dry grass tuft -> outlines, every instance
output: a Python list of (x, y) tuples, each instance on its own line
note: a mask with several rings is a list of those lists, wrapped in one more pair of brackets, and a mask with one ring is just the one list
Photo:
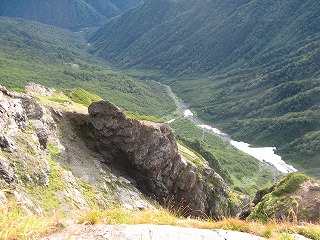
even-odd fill
[(20, 207), (26, 204), (22, 202), (16, 202), (14, 201), (0, 206), (0, 239), (6, 239), (10, 240), (17, 239), (36, 239), (45, 235), (56, 231), (63, 228), (63, 224), (59, 218), (55, 215), (48, 217), (41, 217), (28, 213)]
[[(120, 208), (114, 208), (102, 211), (98, 210), (93, 210), (80, 213), (76, 222), (79, 224), (144, 224), (169, 225), (192, 228), (207, 229), (220, 229), (244, 232), (274, 240), (282, 240), (291, 239), (290, 233), (297, 233), (314, 240), (320, 240), (320, 225), (304, 223), (299, 226), (298, 224), (287, 220), (281, 221), (272, 220), (268, 222), (246, 221), (240, 220), (233, 218), (225, 218), (219, 221), (215, 221), (211, 219), (198, 219), (189, 217), (185, 218), (177, 215), (166, 209), (149, 209), (141, 211), (132, 211)], [(25, 203), (11, 201), (10, 203), (0, 206), (0, 239), (37, 239), (54, 232), (63, 229), (64, 225), (59, 218), (55, 215), (48, 217), (41, 217), (28, 214), (20, 208)], [(71, 231), (70, 236), (74, 235)]]

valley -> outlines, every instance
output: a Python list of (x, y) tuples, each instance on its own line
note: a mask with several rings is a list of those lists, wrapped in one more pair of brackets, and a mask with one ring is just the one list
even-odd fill
[[(61, 0), (43, 1), (39, 0), (13, 1), (3, 0), (0, 6), (0, 239), (86, 239), (107, 236), (126, 239), (125, 229), (137, 230), (136, 236), (149, 238), (173, 235), (153, 225), (171, 225), (170, 229), (188, 228), (194, 236), (215, 236), (232, 240), (244, 236), (249, 238), (280, 240), (305, 238), (319, 240), (320, 192), (320, 134), (320, 5), (318, 1), (232, 0)], [(225, 229), (214, 231), (194, 231), (190, 228)], [(118, 224), (136, 225), (118, 228)]]
[(115, 19), (108, 21), (89, 37), (91, 52), (131, 75), (144, 80), (152, 79), (169, 85), (182, 100), (190, 104), (188, 108), (206, 122), (213, 124), (237, 141), (249, 142), (254, 146), (275, 147), (284, 160), (301, 171), (319, 179), (319, 151), (319, 116), (320, 88), (319, 67), (320, 6), (316, 1), (310, 0), (305, 2), (297, 1), (284, 2), (270, 1), (237, 1), (231, 0), (227, 2), (217, 1), (168, 1), (149, 1)]
[[(250, 155), (259, 160), (264, 164), (270, 165), (278, 171), (284, 173), (288, 173), (298, 171), (292, 165), (288, 165), (282, 160), (280, 155), (274, 154), (275, 148), (271, 147), (250, 147), (250, 144), (242, 142), (238, 142), (233, 140), (226, 134), (222, 132), (216, 128), (206, 124), (200, 120), (195, 117), (191, 110), (188, 109), (186, 104), (179, 101), (177, 96), (174, 94), (169, 86), (166, 86), (169, 92), (169, 94), (173, 99), (176, 105), (179, 110), (181, 115), (180, 117), (184, 117), (188, 119), (197, 126), (203, 129), (203, 137), (204, 139), (205, 131), (209, 131), (229, 142), (235, 147), (240, 150)], [(168, 120), (167, 123), (172, 123), (178, 118), (173, 118), (175, 119)]]

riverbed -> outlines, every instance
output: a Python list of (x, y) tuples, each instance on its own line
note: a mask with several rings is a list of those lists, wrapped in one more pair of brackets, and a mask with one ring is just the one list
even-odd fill
[[(273, 166), (279, 171), (283, 173), (288, 173), (298, 171), (292, 165), (285, 163), (279, 155), (275, 154), (276, 147), (251, 147), (249, 143), (235, 141), (230, 138), (226, 133), (224, 133), (214, 126), (207, 125), (202, 121), (196, 118), (193, 113), (190, 109), (188, 109), (187, 105), (177, 98), (178, 97), (174, 94), (169, 86), (166, 86), (169, 92), (169, 94), (173, 99), (177, 107), (181, 113), (180, 117), (184, 117), (189, 119), (196, 125), (200, 127), (205, 131), (209, 131), (231, 143), (233, 146), (242, 151), (254, 157), (262, 162), (266, 163)], [(166, 122), (169, 123), (174, 121), (179, 118), (172, 119)]]

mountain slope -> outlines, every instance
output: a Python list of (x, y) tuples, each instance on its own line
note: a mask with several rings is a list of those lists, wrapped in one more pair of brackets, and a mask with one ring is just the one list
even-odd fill
[(137, 6), (143, 2), (143, 0), (94, 0), (86, 0), (84, 1), (93, 7), (101, 14), (107, 17), (107, 18), (111, 18), (121, 14), (123, 12), (131, 8), (133, 8)]
[(118, 15), (128, 9), (136, 6), (142, 2), (141, 0), (130, 1), (126, 0), (119, 1), (105, 0), (96, 1), (88, 0), (53, 0), (55, 1), (41, 0), (17, 0), (13, 1), (9, 0), (4, 0), (0, 2), (0, 16), (16, 17), (39, 21), (39, 22), (73, 30), (77, 30), (84, 27), (95, 26), (99, 23), (107, 19)]
[(225, 1), (171, 1), (167, 0), (157, 1), (151, 0), (133, 10), (127, 12), (120, 17), (110, 20), (91, 37), (94, 52), (119, 67), (147, 70), (149, 78), (161, 79), (171, 85), (172, 89), (202, 118), (218, 125), (234, 138), (265, 146), (276, 146), (287, 161), (315, 176), (320, 177), (319, 135), (320, 117), (320, 2), (312, 0), (304, 1), (229, 0)]
[(171, 114), (175, 111), (175, 104), (169, 96), (164, 86), (151, 82), (142, 82), (123, 74), (110, 70), (109, 67), (97, 59), (86, 53), (88, 46), (80, 33), (74, 33), (51, 26), (21, 19), (18, 20), (9, 18), (0, 17), (0, 82), (11, 88), (23, 87), (30, 82), (34, 82), (59, 89), (76, 88), (80, 87), (99, 95), (105, 99), (111, 101), (129, 111), (140, 114), (147, 115), (151, 115), (161, 118)]
[[(103, 26), (91, 40), (97, 45), (102, 43), (104, 48), (97, 48), (101, 56), (108, 55), (108, 59), (117, 61), (119, 66), (140, 66), (148, 68), (153, 67), (176, 73), (190, 69), (206, 72), (210, 70), (217, 70), (235, 64), (240, 64), (252, 59), (266, 50), (276, 50), (280, 47), (292, 47), (286, 51), (291, 53), (296, 47), (290, 45), (296, 43), (319, 33), (319, 3), (310, 0), (306, 2), (292, 1), (283, 3), (275, 1), (251, 1), (247, 0), (239, 1), (230, 0), (226, 1), (177, 1), (163, 0), (161, 1), (149, 1), (129, 13), (125, 14), (119, 19), (114, 19)], [(120, 45), (119, 41), (125, 40), (122, 34), (126, 29), (128, 42), (130, 39), (130, 45)], [(305, 43), (299, 43), (300, 47)], [(112, 55), (117, 52), (117, 56)]]

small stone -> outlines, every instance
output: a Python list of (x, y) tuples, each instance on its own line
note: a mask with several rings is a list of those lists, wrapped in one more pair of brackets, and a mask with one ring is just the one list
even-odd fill
[(0, 191), (0, 206), (4, 205), (8, 203), (8, 201), (3, 191)]

